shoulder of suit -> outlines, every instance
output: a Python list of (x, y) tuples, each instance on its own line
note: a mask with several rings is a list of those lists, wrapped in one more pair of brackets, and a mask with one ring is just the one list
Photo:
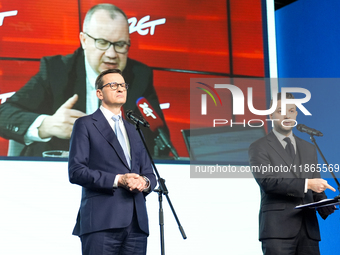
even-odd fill
[(301, 144), (303, 146), (310, 146), (314, 147), (315, 146), (311, 143), (305, 140), (294, 135), (294, 137), (296, 141), (297, 142)]
[(152, 71), (150, 67), (143, 63), (139, 61), (129, 58), (128, 57), (126, 68), (124, 69), (123, 73), (123, 75), (125, 70), (126, 73), (126, 71), (138, 69), (140, 71), (150, 71), (148, 72)]
[(59, 69), (63, 67), (63, 66), (66, 68), (71, 69), (70, 67), (74, 66), (76, 62), (79, 62), (84, 63), (84, 53), (82, 48), (80, 46), (74, 53), (66, 55), (61, 55), (47, 56), (42, 58), (42, 62), (44, 62), (46, 63), (53, 68), (57, 68)]
[(134, 128), (135, 130), (135, 125), (129, 122), (128, 120), (124, 119), (123, 120), (125, 127), (127, 127), (127, 126), (131, 128)]
[(90, 121), (92, 122), (94, 120), (99, 120), (103, 118), (105, 119), (105, 117), (101, 110), (99, 109), (97, 109), (94, 113), (87, 115), (81, 117), (76, 120), (76, 122), (85, 122)]
[(260, 138), (253, 142), (250, 146), (256, 146), (260, 145), (264, 143), (267, 143), (268, 137), (268, 135), (269, 137), (271, 133), (268, 134)]
[(89, 114), (91, 115), (86, 115), (78, 118), (75, 122), (82, 123), (86, 122), (93, 119), (93, 114)]

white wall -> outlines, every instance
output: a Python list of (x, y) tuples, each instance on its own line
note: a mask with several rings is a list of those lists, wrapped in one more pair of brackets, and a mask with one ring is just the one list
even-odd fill
[[(163, 203), (165, 218), (165, 254), (216, 254), (252, 255), (261, 254), (260, 244), (257, 239), (258, 235), (258, 213), (260, 197), (259, 189), (254, 179), (190, 179), (189, 165), (162, 165), (157, 166), (162, 177), (166, 179), (166, 184), (170, 192), (170, 198), (188, 238), (183, 240), (169, 206), (165, 198)], [(50, 255), (74, 255), (81, 254), (79, 238), (71, 235), (80, 202), (80, 194), (81, 188), (68, 182), (67, 162), (57, 162), (8, 161), (0, 161), (0, 174), (1, 178), (0, 189), (0, 254), (13, 255), (21, 254)], [(158, 221), (158, 193), (152, 193), (147, 197), (147, 201), (150, 223), (150, 236), (148, 240), (148, 255), (160, 254), (159, 228)]]

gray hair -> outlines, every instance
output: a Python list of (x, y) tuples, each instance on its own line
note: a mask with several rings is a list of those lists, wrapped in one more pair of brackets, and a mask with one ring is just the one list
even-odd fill
[(117, 13), (121, 13), (123, 15), (127, 22), (128, 24), (128, 19), (126, 15), (123, 11), (123, 10), (118, 7), (114, 5), (105, 3), (106, 4), (99, 4), (92, 7), (87, 13), (84, 20), (83, 25), (83, 32), (87, 32), (92, 17), (95, 12), (99, 10), (105, 10), (109, 12), (111, 18), (114, 19), (117, 15)]

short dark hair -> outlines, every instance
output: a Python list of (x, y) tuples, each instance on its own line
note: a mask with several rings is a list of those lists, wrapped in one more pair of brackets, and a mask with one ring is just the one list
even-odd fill
[(123, 10), (113, 4), (103, 3), (104, 4), (99, 4), (92, 7), (86, 14), (83, 24), (83, 32), (87, 32), (89, 24), (94, 13), (99, 10), (106, 10), (110, 15), (111, 19), (114, 19), (118, 13), (122, 14), (126, 20), (127, 24), (128, 23), (128, 19), (126, 14), (125, 14)]
[[(293, 94), (291, 93), (286, 93), (286, 98), (289, 99), (294, 99), (295, 98)], [(277, 94), (277, 101), (281, 100), (281, 92), (280, 92), (278, 93)], [(270, 103), (270, 107), (271, 107), (273, 103), (273, 99), (271, 99)]]
[(99, 74), (95, 82), (95, 88), (98, 89), (102, 89), (103, 83), (103, 77), (107, 74), (113, 73), (117, 73), (121, 75), (122, 77), (122, 73), (120, 69), (109, 69), (105, 70)]

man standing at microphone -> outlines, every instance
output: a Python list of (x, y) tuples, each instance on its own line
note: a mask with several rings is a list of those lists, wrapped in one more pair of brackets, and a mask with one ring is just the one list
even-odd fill
[[(286, 112), (281, 112), (281, 93), (277, 94), (277, 107), (270, 117), (274, 126), (273, 130), (267, 135), (251, 144), (249, 148), (249, 158), (252, 169), (259, 169), (252, 172), (260, 188), (261, 194), (261, 204), (259, 216), (259, 239), (262, 243), (263, 255), (298, 255), (302, 254), (315, 255), (320, 255), (319, 246), (320, 236), (318, 223), (315, 210), (306, 209), (302, 210), (294, 208), (298, 205), (319, 201), (326, 198), (324, 190), (329, 189), (336, 191), (326, 181), (320, 178), (320, 172), (310, 170), (317, 167), (317, 157), (316, 148), (311, 144), (293, 135), (292, 129), (294, 128), (297, 115), (296, 104), (286, 104)], [(317, 210), (322, 218), (326, 219), (328, 215), (334, 212), (334, 207), (323, 207)], [(289, 99), (294, 99), (293, 94), (287, 93), (286, 96)], [(270, 171), (276, 167), (281, 171)]]
[(128, 86), (124, 79), (120, 70), (116, 69), (109, 69), (101, 73), (96, 80), (96, 94), (101, 102), (100, 108), (90, 115), (80, 118), (75, 122), (70, 143), (69, 170), (69, 178), (71, 182), (82, 186), (82, 197), (76, 225), (72, 234), (80, 236), (82, 247), (82, 254), (87, 255), (111, 255), (115, 254), (134, 255), (146, 255), (147, 237), (149, 233), (147, 212), (144, 197), (156, 187), (156, 179), (148, 156), (139, 135), (133, 125), (122, 119), (122, 106), (126, 101)]

